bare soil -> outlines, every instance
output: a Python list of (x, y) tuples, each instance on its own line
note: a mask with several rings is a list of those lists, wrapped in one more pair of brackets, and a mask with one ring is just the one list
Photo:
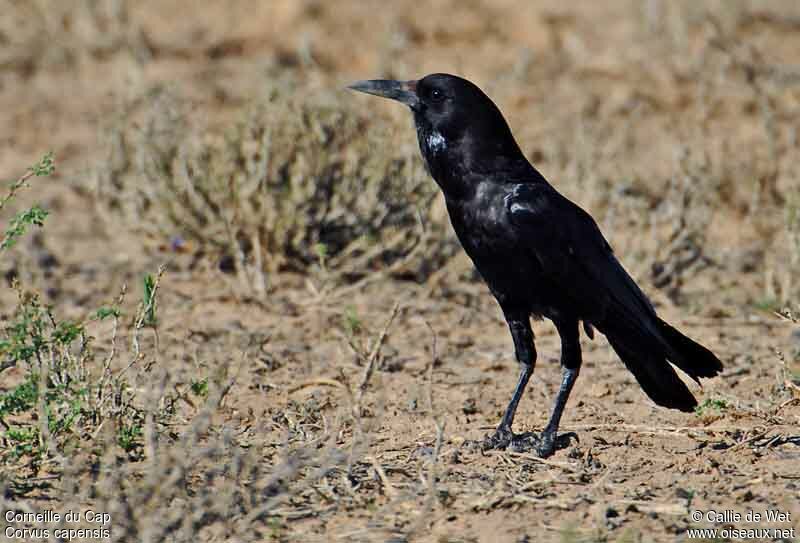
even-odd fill
[[(22, 196), (19, 206), (36, 201), (52, 211), (45, 228), (0, 262), (67, 316), (86, 314), (168, 260), (161, 287), (158, 364), (183, 375), (211, 375), (220, 366), (234, 364), (239, 371), (213, 421), (238, 445), (258, 455), (269, 472), (300, 451), (336, 450), (343, 456), (329, 462), (331, 474), (286, 475), (280, 501), (251, 529), (233, 533), (214, 525), (198, 532), (196, 540), (377, 541), (683, 541), (693, 527), (754, 527), (744, 522), (693, 522), (691, 512), (776, 509), (791, 513), (791, 522), (757, 525), (800, 529), (800, 343), (797, 325), (772, 313), (797, 301), (797, 247), (789, 218), (798, 187), (797, 123), (800, 110), (800, 7), (794, 2), (514, 2), (510, 0), (455, 2), (290, 1), (209, 3), (144, 0), (129, 3), (124, 25), (51, 6), (46, 21), (34, 24), (30, 6), (10, 1), (3, 11), (0, 118), (7, 129), (0, 145), (0, 171), (9, 179), (51, 148), (58, 161), (58, 174)], [(406, 130), (409, 146), (415, 138), (405, 110), (339, 90), (349, 81), (377, 77), (415, 78), (435, 70), (463, 74), (484, 87), (506, 113), (524, 150), (554, 185), (591, 212), (663, 317), (716, 352), (726, 367), (722, 376), (691, 386), (703, 408), (694, 415), (660, 409), (646, 397), (603, 338), (582, 339), (585, 362), (561, 426), (579, 438), (547, 460), (514, 453), (482, 453), (467, 445), (489, 433), (498, 422), (518, 376), (509, 334), (494, 301), (461, 254), (425, 283), (384, 276), (328, 285), (319, 270), (273, 276), (263, 297), (241, 296), (217, 265), (189, 267), (190, 257), (152, 249), (130, 225), (99, 219), (92, 171), (102, 168), (108, 128), (129, 104), (159, 85), (178, 89), (194, 115), (225, 126), (266, 86), (285, 76), (306, 93), (327, 93), (342, 101), (355, 101)], [(704, 261), (659, 289), (652, 264), (678, 258), (664, 253), (675, 219), (665, 207), (679, 207), (681, 190), (691, 192), (706, 214), (697, 221)], [(545, 425), (560, 378), (558, 337), (549, 322), (535, 322), (539, 363), (517, 417), (517, 430), (539, 430)], [(368, 373), (370, 353), (397, 303), (398, 310)], [(56, 494), (23, 498), (33, 508), (58, 507)], [(8, 287), (0, 296), (6, 317), (16, 296)], [(43, 270), (41, 253), (54, 255), (58, 265)], [(14, 369), (4, 373), (4, 382), (14, 382)], [(214, 462), (233, 462), (225, 453)]]

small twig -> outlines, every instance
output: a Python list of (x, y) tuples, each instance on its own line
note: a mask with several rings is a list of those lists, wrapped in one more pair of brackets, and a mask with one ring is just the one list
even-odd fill
[(776, 414), (779, 412), (784, 408), (790, 405), (795, 405), (800, 404), (800, 398), (790, 398), (782, 403), (776, 408), (775, 412)]
[(316, 386), (330, 386), (330, 387), (346, 389), (347, 387), (342, 383), (333, 379), (321, 378), (317, 378), (295, 385), (288, 389), (288, 394), (292, 394), (296, 392), (305, 388)]
[(373, 373), (378, 356), (388, 334), (389, 329), (399, 311), (400, 304), (396, 303), (393, 308), (390, 316), (374, 344), (367, 360), (367, 364), (364, 371), (361, 382), (357, 388), (355, 405), (356, 413), (360, 413), (360, 409), (362, 400), (370, 379)]
[(422, 239), (419, 239), (406, 255), (386, 268), (382, 270), (365, 275), (364, 277), (348, 285), (342, 287), (331, 292), (323, 292), (322, 295), (300, 303), (299, 305), (304, 306), (318, 305), (324, 301), (331, 302), (341, 298), (354, 292), (361, 291), (368, 285), (380, 280), (385, 279), (402, 270), (407, 264), (423, 247)]
[(765, 430), (767, 431), (757, 432), (751, 437), (737, 443), (733, 446), (728, 449), (729, 452), (739, 449), (748, 444), (758, 440), (765, 436), (770, 430)]
[(437, 350), (437, 336), (431, 325), (425, 321), (433, 336), (432, 351), (431, 359), (428, 365), (428, 400), (430, 412), (436, 428), (436, 438), (434, 448), (430, 460), (428, 474), (425, 478), (420, 470), (419, 477), (423, 484), (427, 486), (426, 496), (422, 510), (408, 532), (409, 539), (428, 523), (431, 522), (431, 516), (436, 500), (436, 490), (437, 468), (442, 449), (445, 424), (440, 416), (436, 416), (433, 399), (433, 369), (438, 359)]
[(13, 198), (18, 191), (26, 185), (26, 183), (31, 177), (38, 176), (48, 175), (54, 171), (53, 153), (47, 153), (39, 163), (31, 167), (10, 186), (8, 194), (0, 199), (0, 211)]
[(375, 457), (366, 457), (367, 460), (371, 461), (372, 465), (379, 477), (385, 493), (390, 499), (395, 497), (396, 495), (395, 489), (389, 480), (384, 470), (380, 464)]
[(11, 186), (7, 195), (0, 199), (0, 210), (12, 199), (19, 190), (25, 186), (27, 180), (31, 178), (34, 174), (33, 169), (29, 169), (26, 173), (14, 182)]
[(399, 311), (399, 303), (395, 303), (390, 316), (376, 340), (368, 357), (366, 366), (360, 383), (354, 392), (347, 389), (352, 400), (352, 414), (355, 430), (350, 448), (346, 472), (348, 482), (352, 474), (357, 446), (359, 445), (360, 437), (364, 435), (364, 431), (361, 420), (362, 412), (362, 401), (382, 347), (388, 334), (389, 329)]
[(683, 432), (717, 433), (741, 431), (741, 427), (733, 427), (735, 426), (705, 428), (701, 427), (668, 427), (646, 426), (623, 424), (589, 424), (585, 425), (571, 425), (569, 429), (575, 431), (586, 431), (599, 430), (630, 433), (634, 433), (648, 435), (656, 435), (673, 434)]
[[(103, 364), (103, 369), (97, 389), (98, 398), (97, 399), (97, 406), (99, 412), (108, 396), (104, 396), (106, 383), (111, 376), (111, 365), (116, 355), (119, 318), (118, 312), (116, 310), (113, 315), (113, 324), (110, 342), (111, 345), (110, 350)], [(117, 308), (121, 307), (124, 300), (127, 289), (127, 284), (123, 284), (121, 291), (116, 303)]]
[[(427, 368), (428, 378), (428, 397), (429, 409), (431, 413), (434, 413), (433, 392), (433, 371), (434, 367), (438, 361), (437, 342), (437, 335), (431, 324), (426, 320), (423, 321), (431, 332), (432, 336), (432, 347), (431, 358)], [(438, 421), (437, 426), (438, 428)]]
[(118, 379), (131, 367), (140, 360), (141, 356), (139, 341), (139, 332), (144, 327), (145, 319), (155, 306), (160, 282), (166, 268), (166, 264), (161, 264), (158, 269), (150, 298), (146, 306), (141, 307), (134, 325), (132, 337), (133, 357), (129, 364), (116, 375)]

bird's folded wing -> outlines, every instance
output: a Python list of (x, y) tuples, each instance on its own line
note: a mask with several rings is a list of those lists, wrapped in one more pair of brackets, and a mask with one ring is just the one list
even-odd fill
[(611, 248), (590, 215), (548, 185), (538, 184), (517, 184), (506, 198), (506, 204), (511, 220), (524, 242), (526, 248), (537, 260), (554, 287), (559, 289), (568, 298), (587, 320), (600, 327), (607, 318), (635, 323), (655, 315), (652, 305), (615, 257)]

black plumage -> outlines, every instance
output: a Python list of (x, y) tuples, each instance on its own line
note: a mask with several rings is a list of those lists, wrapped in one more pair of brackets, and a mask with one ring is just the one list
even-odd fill
[[(648, 299), (621, 265), (591, 216), (554, 189), (523, 155), (499, 109), (477, 86), (462, 78), (446, 74), (433, 74), (416, 81), (373, 80), (355, 83), (351, 89), (397, 100), (409, 106), (414, 117), (420, 148), (427, 169), (443, 191), (449, 215), (457, 237), (501, 307), (511, 333), (521, 371), (514, 395), (496, 432), (486, 440), (486, 446), (496, 448), (534, 449), (543, 457), (554, 453), (560, 417), (581, 366), (580, 323), (591, 338), (595, 328), (602, 333), (651, 399), (662, 406), (690, 412), (698, 403), (672, 367), (670, 362), (694, 378), (717, 376), (723, 365), (713, 353), (660, 319)], [(536, 354), (530, 322), (531, 316), (552, 319), (561, 337), (563, 377), (550, 421), (541, 435), (517, 436), (511, 430), (516, 408), (534, 368)]]

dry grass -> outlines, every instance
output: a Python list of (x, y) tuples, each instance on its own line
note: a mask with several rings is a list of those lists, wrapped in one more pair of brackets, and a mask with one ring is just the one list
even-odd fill
[(284, 84), (269, 92), (263, 99), (243, 108), (233, 126), (222, 130), (197, 125), (181, 109), (180, 101), (161, 91), (137, 104), (144, 118), (139, 124), (131, 122), (132, 112), (127, 112), (108, 134), (109, 155), (97, 169), (98, 204), (111, 223), (121, 215), (124, 223), (156, 244), (170, 244), (177, 249), (190, 251), (236, 273), (245, 292), (264, 296), (273, 274), (288, 271), (309, 272), (330, 282), (351, 281), (385, 268), (392, 273), (421, 279), (441, 264), (454, 248), (443, 235), (444, 223), (431, 219), (430, 208), (437, 191), (427, 180), (412, 146), (405, 144), (397, 154), (398, 130), (390, 125), (368, 121), (367, 116), (328, 97), (302, 96), (302, 90)]
[(130, 2), (126, 0), (111, 0), (107, 2), (96, 2), (89, 0), (69, 0), (62, 2), (50, 2), (46, 0), (34, 0), (30, 2), (19, 2), (12, 0), (3, 0), (0, 7), (4, 15), (0, 19), (0, 41), (3, 45), (3, 51), (0, 55), (0, 66), (9, 73), (19, 76), (29, 76), (39, 71), (67, 69), (76, 69), (83, 63), (106, 59), (119, 53), (147, 54), (147, 47), (139, 30), (130, 20)]

